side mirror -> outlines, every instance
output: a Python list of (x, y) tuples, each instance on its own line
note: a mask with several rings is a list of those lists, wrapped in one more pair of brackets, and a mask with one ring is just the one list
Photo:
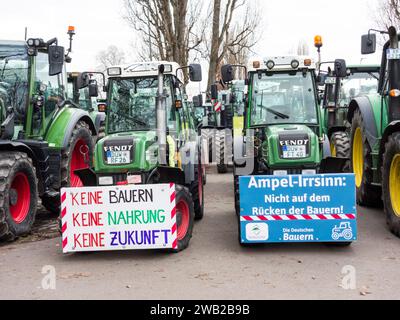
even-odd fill
[(201, 107), (201, 106), (199, 102), (199, 98), (198, 96), (194, 96), (193, 99), (193, 106), (196, 107), (194, 108)]
[(361, 50), (363, 55), (366, 54), (372, 54), (376, 52), (376, 42), (377, 44), (376, 34), (368, 34), (362, 36), (362, 50)]
[(99, 94), (98, 89), (98, 85), (96, 80), (91, 80), (89, 83), (89, 87), (88, 85), (89, 91), (89, 96), (92, 97), (98, 97)]
[(77, 79), (77, 87), (79, 90), (84, 88), (88, 87), (90, 78), (89, 79), (89, 75), (86, 73), (80, 73)]
[(233, 66), (229, 64), (227, 65), (223, 65), (221, 68), (221, 76), (224, 83), (229, 83), (233, 81), (234, 79), (234, 77)]
[(341, 59), (336, 59), (335, 62), (335, 73), (336, 77), (343, 78), (347, 77), (347, 68), (345, 60)]
[(216, 84), (212, 84), (214, 85), (211, 85), (211, 99), (216, 100), (218, 99), (218, 86)]
[(200, 64), (191, 64), (189, 68), (189, 71), (190, 81), (195, 82), (201, 82), (202, 80), (202, 68)]
[(54, 76), (62, 73), (64, 64), (65, 56), (65, 51), (64, 47), (58, 46), (49, 46), (48, 48), (49, 68), (49, 76)]

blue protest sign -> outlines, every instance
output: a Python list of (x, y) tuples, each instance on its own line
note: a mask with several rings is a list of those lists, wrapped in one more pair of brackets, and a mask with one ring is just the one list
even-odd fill
[(240, 205), (241, 239), (242, 243), (321, 242), (351, 242), (357, 240), (357, 215), (355, 178), (354, 174), (333, 174), (329, 175), (308, 175), (276, 176), (258, 176), (240, 177)]

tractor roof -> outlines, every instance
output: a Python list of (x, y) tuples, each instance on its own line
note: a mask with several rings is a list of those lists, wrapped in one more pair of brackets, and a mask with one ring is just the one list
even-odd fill
[[(284, 71), (288, 70), (289, 71), (303, 69), (307, 69), (316, 70), (316, 65), (315, 60), (308, 56), (296, 56), (292, 55), (290, 56), (275, 56), (267, 57), (263, 59), (255, 59), (251, 60), (248, 68), (250, 72), (254, 72), (259, 70), (278, 71)], [(298, 62), (295, 65), (294, 62)], [(293, 66), (298, 65), (295, 67)]]
[[(141, 77), (158, 76), (158, 69), (160, 65), (165, 65), (165, 70), (164, 74), (177, 76), (180, 81), (183, 82), (183, 73), (179, 64), (175, 62), (161, 61), (152, 61), (150, 62), (137, 62), (122, 66), (122, 65), (112, 67), (108, 68), (108, 75), (111, 77), (119, 77), (124, 78)], [(118, 69), (120, 69), (120, 74), (113, 74), (113, 70), (117, 72)]]

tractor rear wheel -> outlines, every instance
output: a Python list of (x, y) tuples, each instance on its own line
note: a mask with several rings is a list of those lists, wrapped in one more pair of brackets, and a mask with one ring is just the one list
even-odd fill
[(400, 237), (400, 131), (390, 136), (386, 147), (383, 162), (383, 201), (388, 225), (392, 233), (399, 237)]
[(351, 147), (350, 140), (348, 136), (345, 132), (337, 132), (332, 135), (330, 143), (331, 143), (331, 152), (333, 157), (342, 158), (346, 158), (350, 159), (351, 155), (351, 151), (350, 153)]
[(4, 153), (0, 154), (0, 240), (13, 241), (18, 237), (30, 233), (32, 226), (34, 222), (37, 210), (38, 194), (36, 172), (31, 160), (25, 153), (17, 152), (12, 152)]
[(189, 247), (190, 241), (191, 240), (194, 226), (195, 214), (193, 201), (190, 193), (188, 189), (182, 186), (176, 185), (176, 206), (177, 228), (177, 240), (178, 244), (177, 249), (172, 250), (175, 254), (182, 251)]
[(219, 174), (226, 174), (228, 171), (228, 167), (226, 163), (225, 164), (226, 153), (225, 155), (226, 149), (226, 138), (225, 131), (223, 130), (219, 130), (216, 134), (216, 148), (217, 160), (217, 170)]
[[(73, 172), (76, 170), (88, 168), (92, 165), (94, 145), (91, 131), (88, 124), (86, 122), (80, 121), (75, 127), (70, 138), (67, 149), (62, 151), (61, 160), (61, 188), (74, 187), (82, 187), (83, 184), (78, 176)], [(42, 202), (46, 209), (53, 213), (60, 214), (60, 197), (50, 197), (44, 196)]]
[(203, 174), (203, 170), (201, 165), (200, 164), (196, 166), (195, 167), (195, 172), (194, 181), (191, 183), (190, 190), (194, 204), (195, 218), (197, 220), (202, 220), (204, 216), (204, 191)]
[(357, 201), (359, 205), (365, 206), (378, 207), (382, 205), (381, 196), (382, 191), (379, 187), (372, 185), (373, 179), (373, 166), (371, 152), (371, 148), (366, 137), (366, 131), (362, 113), (358, 110), (354, 114), (351, 131), (351, 171), (355, 173), (356, 178), (357, 196)]

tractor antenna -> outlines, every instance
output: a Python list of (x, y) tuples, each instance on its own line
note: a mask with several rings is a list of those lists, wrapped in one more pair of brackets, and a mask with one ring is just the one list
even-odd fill
[(28, 29), (29, 28), (25, 27), (25, 41), (27, 41), (28, 35)]

